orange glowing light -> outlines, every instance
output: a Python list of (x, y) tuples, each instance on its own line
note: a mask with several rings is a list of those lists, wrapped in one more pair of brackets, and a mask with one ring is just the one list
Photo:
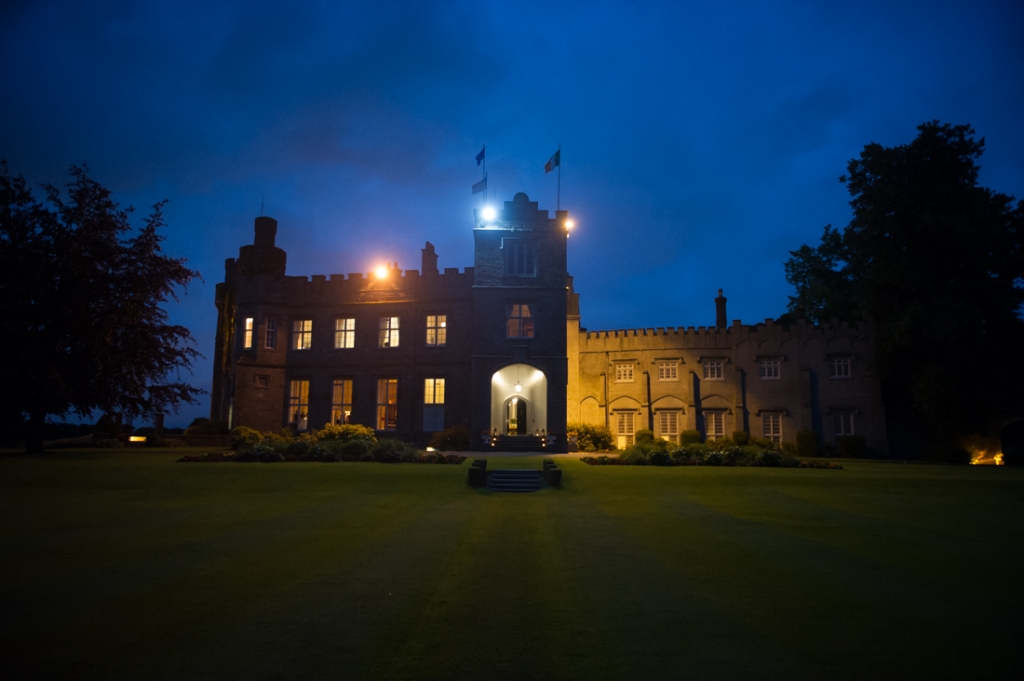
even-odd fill
[(375, 274), (379, 279), (385, 279), (388, 275), (388, 268), (384, 266), (376, 267)]

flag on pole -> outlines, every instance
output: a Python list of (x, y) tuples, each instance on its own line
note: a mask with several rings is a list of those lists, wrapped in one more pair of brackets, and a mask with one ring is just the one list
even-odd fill
[(546, 174), (551, 172), (554, 168), (560, 166), (560, 149), (554, 153), (544, 167)]
[(477, 194), (486, 191), (487, 187), (487, 179), (485, 176), (482, 180), (472, 185), (472, 194)]
[(485, 144), (484, 146), (481, 150), (476, 156), (476, 160), (478, 167), (484, 159), (485, 157)]

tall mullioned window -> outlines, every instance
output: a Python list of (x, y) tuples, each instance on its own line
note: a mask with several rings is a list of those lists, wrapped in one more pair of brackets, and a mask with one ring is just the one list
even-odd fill
[(428, 315), (426, 329), (426, 344), (429, 346), (442, 346), (446, 345), (446, 335), (447, 331), (446, 324), (446, 315)]
[(292, 380), (290, 383), (288, 417), (288, 422), (294, 424), (298, 430), (306, 430), (308, 426), (309, 392), (309, 380)]
[(292, 349), (299, 350), (306, 350), (311, 348), (312, 330), (312, 320), (293, 320)]
[(516, 239), (504, 239), (503, 246), (506, 274), (507, 276), (526, 277), (536, 276), (536, 244), (531, 241)]
[(347, 349), (354, 348), (355, 334), (355, 318), (339, 318), (335, 320), (335, 330), (334, 345), (335, 349)]
[(723, 360), (704, 360), (703, 365), (703, 376), (705, 380), (724, 380)]
[(424, 383), (424, 397), (423, 430), (427, 432), (435, 432), (444, 430), (445, 378), (425, 378)]
[(245, 349), (251, 349), (253, 342), (253, 332), (254, 318), (245, 318), (244, 326), (243, 347)]
[(615, 365), (615, 382), (634, 382), (634, 365), (631, 363), (620, 363)]
[(842, 412), (833, 414), (834, 424), (834, 435), (838, 437), (854, 435), (854, 413), (850, 412)]
[(780, 359), (764, 359), (760, 361), (760, 380), (776, 380), (780, 379)]
[(276, 349), (277, 339), (277, 319), (267, 319), (266, 323), (265, 338), (265, 348), (272, 350)]
[(507, 307), (507, 331), (506, 336), (509, 338), (534, 338), (534, 313), (533, 306), (528, 304), (512, 304)]
[(623, 449), (634, 444), (634, 440), (635, 412), (617, 412), (615, 416), (617, 443), (618, 449)]
[(335, 424), (350, 423), (352, 410), (352, 379), (336, 379), (333, 383), (331, 423)]
[(679, 416), (678, 412), (659, 412), (658, 416), (659, 434), (662, 439), (674, 442), (679, 433), (678, 426)]
[(676, 362), (658, 362), (658, 381), (678, 381), (678, 371)]
[(378, 380), (377, 399), (377, 409), (376, 430), (397, 430), (397, 378), (383, 378)]
[(716, 411), (704, 411), (705, 429), (706, 439), (713, 440), (721, 439), (724, 435), (724, 412)]
[(851, 368), (851, 359), (848, 357), (831, 358), (829, 362), (830, 372), (829, 377), (832, 379), (848, 379), (852, 377)]
[(776, 444), (780, 444), (782, 440), (782, 428), (781, 413), (764, 413), (762, 416), (762, 429), (763, 437), (770, 440)]
[(399, 317), (380, 317), (379, 336), (379, 347), (384, 348), (389, 348), (398, 347), (399, 343)]

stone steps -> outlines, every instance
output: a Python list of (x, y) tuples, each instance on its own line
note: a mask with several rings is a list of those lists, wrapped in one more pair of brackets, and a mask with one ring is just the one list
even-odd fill
[(543, 479), (540, 471), (527, 469), (513, 469), (511, 470), (493, 470), (487, 476), (488, 488), (493, 491), (510, 492), (535, 492), (543, 487)]
[(533, 452), (538, 452), (543, 451), (543, 442), (541, 437), (533, 436), (498, 436), (492, 447), (492, 451)]

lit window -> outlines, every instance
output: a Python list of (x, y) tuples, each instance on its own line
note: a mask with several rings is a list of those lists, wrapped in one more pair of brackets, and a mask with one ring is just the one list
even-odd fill
[(311, 348), (312, 328), (312, 320), (293, 320), (292, 349), (299, 350), (306, 350)]
[(380, 317), (379, 338), (379, 347), (384, 348), (389, 348), (398, 347), (399, 343), (399, 317)]
[(503, 239), (503, 248), (505, 259), (506, 272), (507, 276), (528, 277), (536, 276), (535, 243), (518, 239)]
[(711, 440), (716, 440), (724, 437), (724, 412), (704, 412), (705, 426), (705, 431), (706, 439)]
[(658, 362), (658, 381), (674, 381), (678, 380), (677, 362)]
[(350, 423), (352, 410), (352, 380), (348, 379), (335, 379), (333, 385), (331, 423), (336, 424)]
[(765, 359), (760, 361), (760, 380), (776, 380), (780, 379), (780, 359)]
[(355, 318), (339, 318), (335, 320), (335, 328), (334, 347), (337, 349), (347, 349), (354, 348), (355, 332)]
[(397, 430), (397, 386), (398, 380), (394, 378), (378, 379), (377, 402), (377, 417), (376, 424), (377, 430)]
[(703, 363), (703, 376), (705, 380), (724, 380), (723, 364), (723, 360), (705, 360)]
[(430, 346), (442, 346), (446, 345), (446, 315), (427, 315), (426, 345)]
[(836, 437), (854, 435), (854, 415), (851, 411), (846, 413), (838, 413), (834, 414), (834, 433)]
[(532, 306), (527, 304), (514, 304), (508, 306), (507, 323), (507, 338), (534, 338), (534, 316)]
[(295, 425), (297, 430), (306, 430), (308, 427), (308, 406), (309, 384), (309, 380), (292, 380), (290, 384), (288, 422)]
[(766, 413), (762, 415), (762, 427), (763, 437), (770, 440), (776, 444), (780, 444), (782, 440), (781, 413)]
[(617, 443), (619, 450), (634, 444), (634, 422), (635, 412), (618, 412), (615, 414)]
[(675, 441), (678, 431), (678, 412), (658, 412), (659, 434), (664, 440)]
[(244, 328), (243, 349), (251, 349), (253, 341), (253, 328), (254, 318), (245, 318)]
[(621, 363), (615, 365), (615, 382), (634, 382), (634, 365), (631, 363)]
[(266, 321), (265, 344), (265, 349), (276, 349), (277, 333), (277, 321), (274, 319), (269, 319)]
[(445, 378), (426, 378), (424, 388), (423, 431), (428, 432), (435, 432), (444, 430)]
[(851, 378), (851, 360), (848, 358), (830, 358), (830, 372), (829, 377), (833, 379), (846, 379)]

